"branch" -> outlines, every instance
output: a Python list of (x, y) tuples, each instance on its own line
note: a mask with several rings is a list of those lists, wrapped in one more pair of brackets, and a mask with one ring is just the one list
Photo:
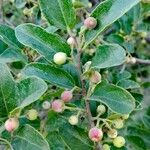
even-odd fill
[(134, 59), (136, 59), (136, 63), (148, 65), (150, 65), (150, 60), (145, 60), (137, 58)]

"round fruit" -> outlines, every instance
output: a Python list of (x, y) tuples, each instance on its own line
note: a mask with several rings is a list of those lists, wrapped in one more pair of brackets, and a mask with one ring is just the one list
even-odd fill
[(68, 90), (64, 91), (61, 95), (61, 100), (63, 100), (65, 102), (69, 102), (72, 98), (73, 96), (72, 91), (66, 91)]
[(124, 124), (123, 120), (121, 119), (116, 119), (115, 121), (114, 119), (113, 125), (116, 129), (120, 129), (123, 128)]
[(30, 110), (29, 109), (26, 115), (28, 119), (32, 121), (37, 119), (38, 115), (38, 114), (37, 110), (33, 109)]
[(55, 100), (52, 102), (52, 106), (51, 106), (53, 111), (60, 113), (63, 112), (64, 108), (64, 102), (61, 100)]
[(117, 136), (119, 137), (116, 137), (113, 141), (114, 146), (118, 148), (120, 148), (124, 146), (125, 144), (125, 139), (121, 136)]
[(94, 142), (98, 142), (102, 139), (103, 135), (103, 134), (102, 130), (96, 127), (94, 127), (89, 130), (89, 134), (88, 134), (90, 139)]
[(44, 101), (42, 105), (43, 109), (48, 110), (50, 107), (51, 106), (50, 102), (46, 101), (45, 102)]
[(107, 133), (108, 137), (112, 138), (116, 138), (118, 134), (117, 130), (113, 129), (109, 130)]
[(103, 114), (107, 111), (106, 110), (105, 106), (101, 104), (101, 106), (100, 104), (97, 108), (97, 113), (102, 114)]
[(93, 17), (88, 17), (86, 20), (85, 18), (84, 25), (87, 29), (94, 29), (95, 28), (97, 24), (97, 20)]
[(66, 53), (60, 52), (59, 52), (55, 54), (53, 58), (53, 60), (57, 65), (61, 65), (65, 63), (67, 59), (67, 57)]
[(130, 57), (130, 62), (133, 64), (137, 63), (136, 62), (136, 58), (132, 57), (131, 59)]
[(5, 125), (4, 123), (5, 129), (9, 132), (11, 132), (15, 130), (19, 127), (19, 122), (17, 118), (8, 118), (10, 119), (6, 120)]
[(71, 125), (75, 125), (78, 124), (78, 117), (75, 115), (71, 115), (73, 116), (70, 116), (69, 120), (68, 120)]
[(75, 38), (73, 37), (69, 37), (67, 41), (67, 42), (69, 45), (74, 47), (76, 43)]
[(101, 83), (101, 75), (98, 71), (94, 71), (94, 73), (93, 71), (90, 77), (90, 81), (95, 84), (99, 83), (100, 81)]
[(110, 146), (108, 144), (104, 144), (103, 146), (103, 150), (110, 150)]

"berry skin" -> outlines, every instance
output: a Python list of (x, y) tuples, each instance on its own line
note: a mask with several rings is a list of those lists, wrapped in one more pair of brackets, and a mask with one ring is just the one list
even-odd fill
[(75, 125), (78, 124), (78, 117), (75, 115), (71, 115), (73, 116), (70, 116), (69, 120), (68, 120), (71, 125)]
[(125, 139), (121, 136), (117, 136), (119, 137), (116, 137), (113, 141), (114, 146), (118, 148), (120, 148), (124, 146), (125, 144)]
[(28, 119), (32, 121), (37, 119), (38, 115), (38, 114), (37, 110), (33, 109), (29, 110), (28, 109), (27, 115), (26, 115)]
[(104, 105), (99, 105), (97, 108), (97, 113), (102, 114), (104, 114), (106, 111), (106, 109)]
[(90, 77), (90, 81), (95, 84), (99, 83), (100, 81), (101, 83), (101, 75), (98, 71), (94, 71), (94, 73), (93, 71)]
[(74, 37), (69, 37), (67, 40), (68, 45), (72, 46), (73, 48), (76, 44), (76, 42)]
[(113, 129), (109, 130), (107, 133), (108, 137), (112, 138), (116, 138), (118, 134), (117, 130)]
[(108, 144), (104, 144), (103, 146), (103, 150), (110, 150), (110, 146)]
[(135, 64), (136, 63), (136, 59), (133, 57), (131, 58), (130, 59), (130, 63)]
[(51, 106), (50, 102), (46, 101), (45, 102), (44, 101), (42, 105), (43, 109), (48, 110), (50, 107)]
[(12, 132), (18, 128), (19, 126), (19, 122), (17, 118), (8, 118), (10, 119), (6, 120), (5, 125), (4, 123), (5, 128), (8, 132)]
[(57, 65), (61, 65), (65, 63), (67, 59), (67, 55), (66, 54), (62, 52), (59, 52), (54, 55), (53, 60)]
[(51, 106), (53, 111), (58, 112), (56, 113), (60, 113), (63, 112), (64, 108), (64, 102), (61, 100), (55, 100), (52, 102), (52, 106)]
[(72, 98), (73, 96), (72, 91), (64, 91), (61, 95), (61, 100), (63, 100), (65, 102), (69, 102)]
[(89, 130), (89, 134), (88, 134), (90, 139), (94, 142), (98, 142), (102, 139), (103, 135), (103, 134), (102, 130), (96, 127), (94, 127)]
[(93, 17), (88, 17), (88, 18), (84, 20), (84, 25), (87, 29), (91, 29), (90, 30), (95, 28), (97, 24), (97, 20)]
[(123, 128), (124, 124), (123, 120), (121, 119), (116, 119), (115, 121), (114, 119), (113, 125), (116, 129), (120, 129)]

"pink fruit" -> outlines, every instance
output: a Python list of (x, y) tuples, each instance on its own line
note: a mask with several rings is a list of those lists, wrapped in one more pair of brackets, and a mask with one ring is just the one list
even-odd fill
[(10, 118), (5, 122), (5, 126), (4, 124), (6, 130), (9, 132), (11, 132), (15, 130), (19, 127), (19, 122), (17, 118)]
[(97, 20), (93, 17), (88, 17), (86, 20), (85, 18), (84, 25), (87, 29), (91, 29), (95, 28), (97, 24)]
[(69, 102), (72, 98), (73, 96), (72, 91), (64, 91), (61, 95), (61, 99), (65, 102)]
[(89, 137), (92, 141), (97, 142), (98, 142), (102, 139), (103, 135), (103, 134), (102, 130), (96, 127), (94, 127), (90, 129), (89, 132)]
[(64, 108), (64, 102), (61, 100), (54, 100), (52, 103), (52, 110), (59, 113), (62, 112), (63, 112)]

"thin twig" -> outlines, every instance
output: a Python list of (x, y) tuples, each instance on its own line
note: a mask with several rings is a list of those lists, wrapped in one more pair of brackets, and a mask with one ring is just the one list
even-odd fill
[(150, 65), (150, 60), (145, 60), (137, 58), (134, 59), (136, 59), (136, 63), (148, 65)]

